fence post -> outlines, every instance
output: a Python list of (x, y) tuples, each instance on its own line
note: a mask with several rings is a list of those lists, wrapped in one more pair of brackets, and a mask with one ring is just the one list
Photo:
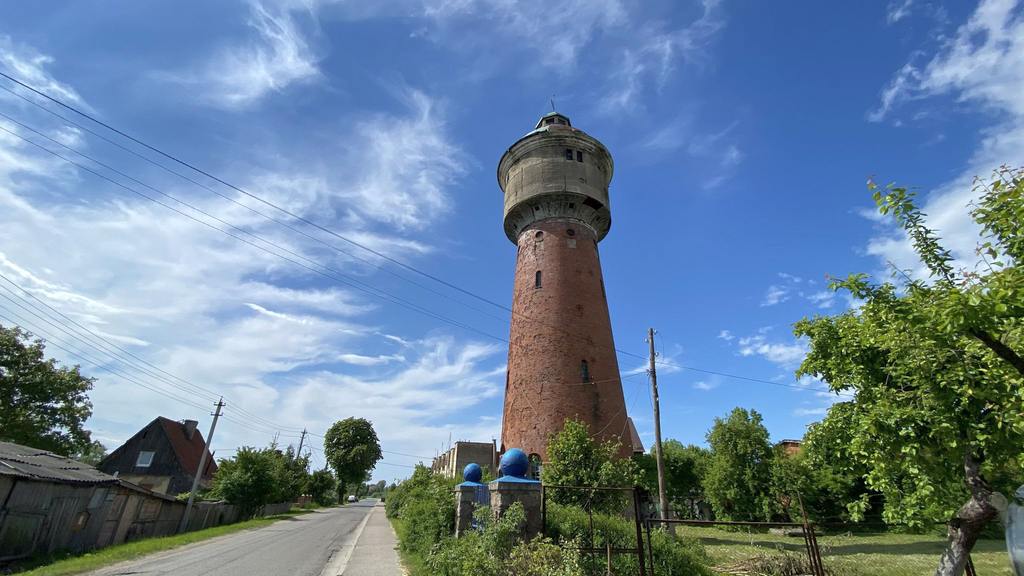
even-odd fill
[(641, 503), (639, 493), (639, 487), (635, 486), (633, 490), (633, 503), (636, 529), (637, 549), (639, 564), (639, 576), (646, 576), (644, 548), (644, 544), (643, 535), (641, 527), (641, 513), (640, 509)]

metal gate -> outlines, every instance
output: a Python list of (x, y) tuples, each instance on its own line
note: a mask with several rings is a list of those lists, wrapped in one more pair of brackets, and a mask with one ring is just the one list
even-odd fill
[[(582, 496), (582, 507), (588, 518), (587, 529), (582, 535), (582, 539), (579, 546), (568, 546), (563, 542), (558, 543), (564, 548), (576, 550), (593, 558), (604, 556), (609, 574), (613, 555), (631, 555), (637, 558), (638, 576), (646, 576), (653, 573), (653, 562), (650, 545), (650, 527), (645, 520), (645, 512), (648, 500), (645, 490), (637, 486), (631, 487), (600, 487), (551, 485), (543, 484), (542, 489), (542, 535), (551, 536), (548, 524), (548, 501), (551, 493), (559, 491), (573, 491)], [(635, 528), (635, 539), (633, 545), (613, 544), (605, 538), (605, 545), (601, 546), (595, 529), (593, 504), (596, 496), (609, 492), (623, 494), (627, 510), (623, 510), (625, 518), (630, 519)]]

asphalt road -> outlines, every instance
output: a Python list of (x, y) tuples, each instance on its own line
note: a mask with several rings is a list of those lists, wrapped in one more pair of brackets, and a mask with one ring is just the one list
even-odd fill
[[(326, 509), (281, 520), (262, 528), (236, 533), (114, 565), (88, 574), (93, 576), (146, 575), (203, 576), (213, 574), (225, 576), (276, 576), (280, 575), (319, 576), (332, 557), (336, 564), (339, 556), (350, 555), (366, 518), (374, 509), (376, 500), (365, 500), (342, 507)], [(378, 515), (383, 515), (383, 509), (378, 509)]]

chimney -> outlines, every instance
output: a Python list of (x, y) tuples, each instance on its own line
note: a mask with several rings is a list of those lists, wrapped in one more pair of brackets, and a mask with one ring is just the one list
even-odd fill
[(196, 429), (198, 422), (194, 420), (190, 420), (186, 419), (182, 423), (184, 427), (185, 431), (186, 438), (190, 440), (192, 439)]

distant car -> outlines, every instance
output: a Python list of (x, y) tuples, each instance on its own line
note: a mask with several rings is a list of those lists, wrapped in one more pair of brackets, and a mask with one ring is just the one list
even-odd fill
[(359, 501), (355, 495), (349, 495), (347, 499), (347, 502), (351, 503)]

